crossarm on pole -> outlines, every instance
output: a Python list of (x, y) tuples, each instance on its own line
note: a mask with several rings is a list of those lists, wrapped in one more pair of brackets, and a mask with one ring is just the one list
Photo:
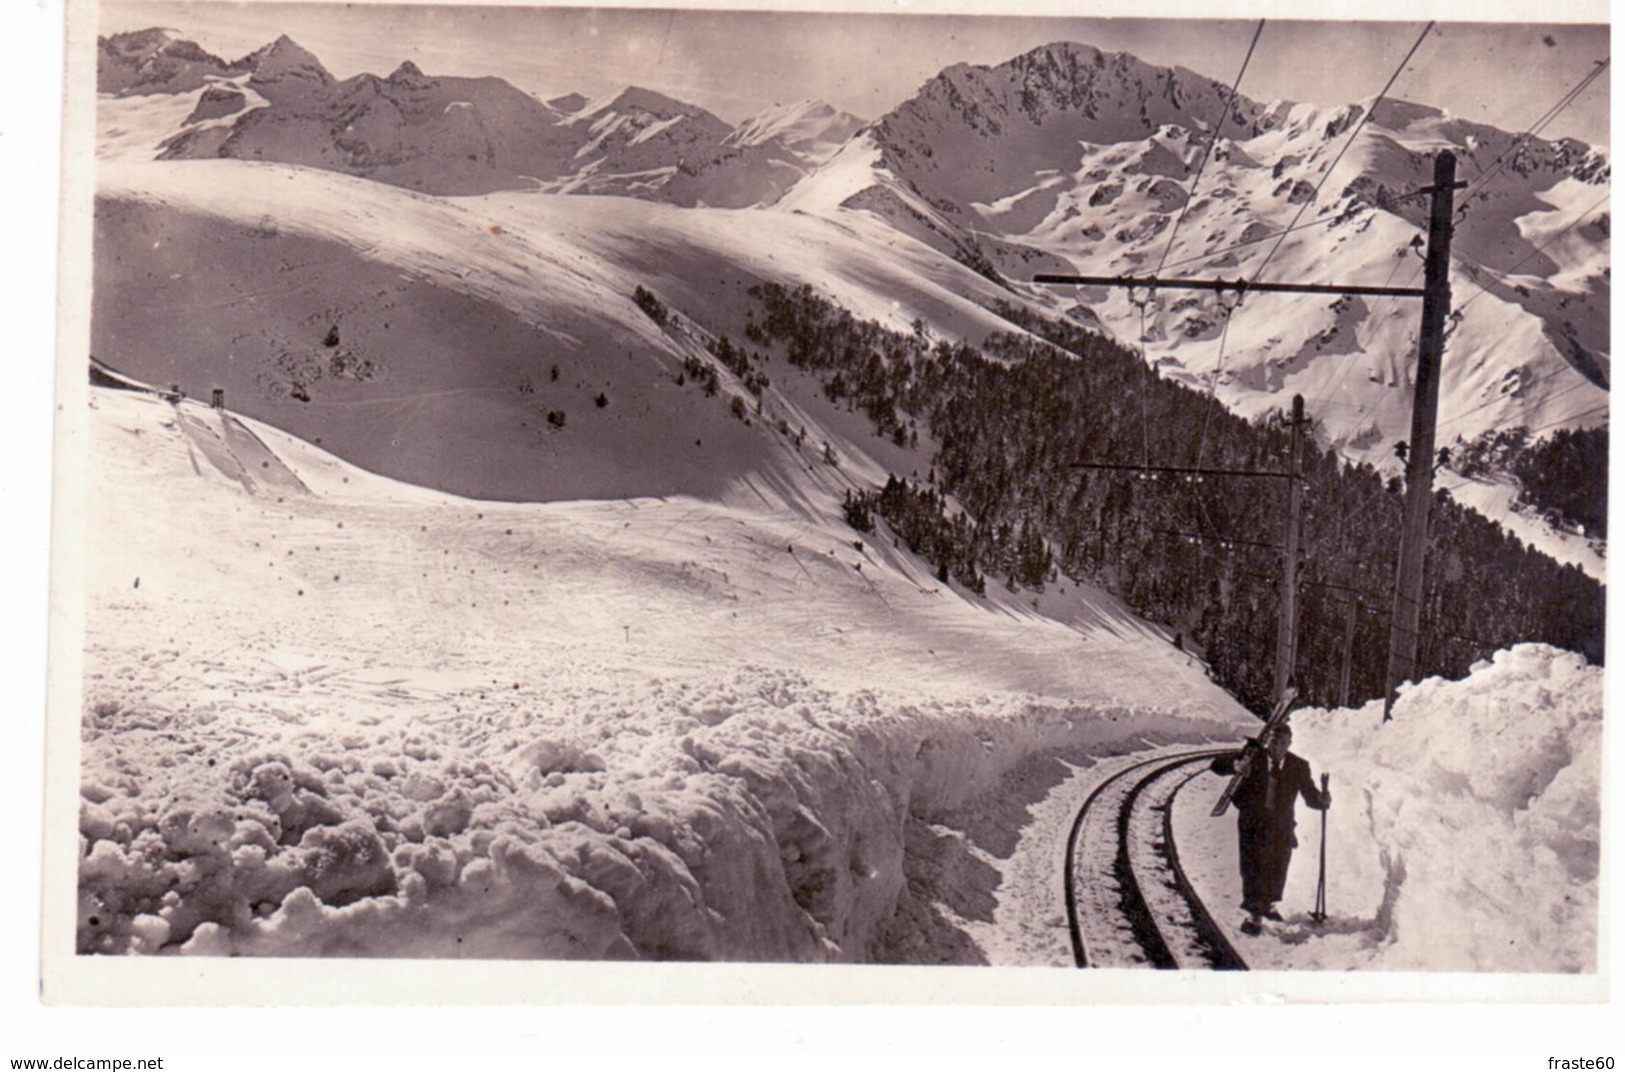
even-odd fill
[(1245, 280), (1168, 279), (1157, 277), (1095, 276), (1054, 273), (1037, 273), (1031, 281), (1036, 284), (1109, 286), (1151, 289), (1189, 289), (1237, 293), (1243, 295), (1254, 292), (1301, 293), (1391, 297), (1424, 297), (1424, 288), (1330, 284), (1252, 282)]

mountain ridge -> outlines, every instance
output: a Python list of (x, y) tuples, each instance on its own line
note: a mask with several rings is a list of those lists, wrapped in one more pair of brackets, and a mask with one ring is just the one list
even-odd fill
[[(460, 196), (509, 189), (642, 197), (689, 206), (744, 207), (775, 201), (794, 182), (826, 160), (839, 140), (861, 121), (836, 111), (751, 137), (704, 109), (647, 88), (632, 86), (593, 101), (573, 93), (544, 101), (497, 77), (431, 76), (407, 59), (385, 78), (366, 72), (338, 81), (313, 54), (285, 34), (236, 62), (216, 57), (172, 31), (153, 29), (101, 38), (98, 89), (122, 97), (199, 92), (208, 95), (159, 148), (159, 159), (235, 158), (297, 164), (335, 170), (427, 193)], [(245, 109), (244, 87), (263, 97), (263, 107)], [(220, 121), (189, 130), (204, 119)]]
[[(996, 65), (952, 65), (889, 113), (867, 124), (816, 101), (772, 107), (734, 127), (703, 109), (636, 85), (590, 100), (579, 94), (542, 100), (498, 79), (431, 77), (407, 61), (391, 74), (324, 83), (319, 62), (290, 40), (255, 52), (277, 78), (201, 58), (169, 32), (151, 31), (108, 42), (111, 113), (134, 102), (135, 71), (149, 61), (150, 87), (195, 82), (202, 88), (141, 99), (177, 103), (166, 160), (230, 158), (322, 168), (431, 194), (518, 190), (634, 198), (685, 207), (748, 208), (811, 216), (899, 251), (919, 242), (1039, 310), (1065, 315), (1135, 346), (1162, 375), (1214, 395), (1240, 415), (1259, 418), (1304, 393), (1320, 439), (1350, 458), (1396, 472), (1395, 443), (1406, 438), (1416, 313), (1402, 301), (1253, 295), (1239, 312), (1208, 296), (1132, 295), (1111, 288), (1055, 289), (1024, 284), (1036, 270), (1145, 276), (1165, 264), (1170, 273), (1250, 278), (1267, 266), (1269, 278), (1405, 285), (1421, 271), (1412, 249), (1424, 231), (1426, 207), (1410, 194), (1430, 181), (1433, 152), (1453, 145), (1473, 186), (1461, 197), (1452, 277), (1458, 304), (1471, 306), (1454, 324), (1441, 411), (1443, 442), (1464, 444), (1511, 423), (1537, 429), (1597, 425), (1610, 382), (1606, 211), (1595, 212), (1612, 174), (1607, 149), (1524, 137), (1405, 101), (1366, 99), (1334, 106), (1238, 98), (1223, 112), (1229, 88), (1205, 76), (1072, 42), (1055, 42)], [(1276, 245), (1281, 232), (1301, 219), (1306, 232)], [(1212, 140), (1211, 155), (1194, 192), (1191, 182)], [(1359, 129), (1335, 175), (1326, 171)]]

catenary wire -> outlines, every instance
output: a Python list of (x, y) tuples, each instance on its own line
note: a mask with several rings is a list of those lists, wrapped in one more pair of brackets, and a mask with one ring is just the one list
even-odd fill
[[(1311, 417), (1311, 421), (1317, 420), (1345, 380), (1349, 371), (1356, 362), (1348, 360), (1333, 383), (1321, 393)], [(1403, 263), (1403, 249), (1400, 256), (1395, 258), (1395, 262), (1383, 284), (1387, 288)], [(1369, 320), (1375, 321), (1375, 308)], [(1357, 346), (1357, 352), (1363, 354), (1363, 347)], [(1358, 345), (1358, 336), (1356, 332), (1356, 342)]]
[[(1458, 218), (1464, 213), (1467, 205), (1476, 197), (1483, 196), (1489, 184), (1494, 182), (1515, 150), (1526, 138), (1541, 131), (1579, 97), (1609, 64), (1610, 60), (1606, 59), (1597, 63), (1594, 68), (1511, 143), (1480, 176), (1474, 184), (1475, 188), (1455, 211)], [(1485, 271), (1502, 281), (1516, 269), (1537, 255), (1558, 238), (1579, 223), (1579, 219), (1550, 237), (1545, 244), (1518, 262), (1504, 273), (1498, 273), (1486, 266), (1480, 266)], [(1476, 284), (1479, 290), (1454, 310), (1453, 315), (1458, 318), (1465, 309), (1488, 289), (1487, 284)], [(1371, 406), (1362, 408), (1362, 412), (1376, 412), (1395, 386), (1391, 383)], [(1493, 399), (1440, 424), (1441, 428), (1497, 401)], [(1412, 285), (1423, 267), (1419, 265), (1413, 269), (1406, 285)], [(1603, 200), (1607, 199), (1606, 195), (1580, 215), (1581, 220)], [(1331, 396), (1329, 392), (1321, 403), (1316, 415), (1323, 411)], [(1550, 375), (1555, 375), (1563, 370), (1559, 369)], [(1374, 308), (1373, 319), (1377, 316)]]
[[(1167, 263), (1165, 269), (1180, 267), (1213, 259), (1234, 251), (1258, 245), (1293, 234), (1348, 221), (1352, 218), (1352, 210), (1307, 223), (1295, 224), (1279, 232), (1275, 232)], [(1419, 190), (1411, 193), (1388, 197), (1377, 207), (1391, 207), (1430, 196), (1430, 191)]]
[[(1607, 402), (1588, 410), (1553, 421), (1528, 431), (1530, 436), (1537, 436), (1542, 432), (1576, 421), (1607, 413), (1610, 407)], [(1458, 483), (1442, 489), (1449, 492), (1453, 492), (1469, 485), (1480, 482), (1468, 477)]]
[[(1442, 429), (1456, 423), (1501, 401), (1502, 397), (1494, 397), (1439, 423), (1438, 428)], [(1566, 372), (1575, 372), (1572, 366), (1565, 363), (1521, 385), (1519, 389), (1527, 389), (1557, 377)], [(1576, 383), (1551, 396), (1547, 399), (1558, 397), (1591, 382), (1582, 376)]]

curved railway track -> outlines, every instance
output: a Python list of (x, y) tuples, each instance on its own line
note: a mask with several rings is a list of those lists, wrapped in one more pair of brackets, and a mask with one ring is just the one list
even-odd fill
[(1133, 763), (1102, 781), (1086, 799), (1072, 826), (1067, 848), (1065, 898), (1075, 961), (1078, 967), (1151, 967), (1165, 969), (1246, 970), (1246, 965), (1200, 900), (1181, 867), (1172, 837), (1171, 805), (1179, 790), (1206, 769), (1213, 758), (1235, 752), (1231, 747), (1159, 756)]

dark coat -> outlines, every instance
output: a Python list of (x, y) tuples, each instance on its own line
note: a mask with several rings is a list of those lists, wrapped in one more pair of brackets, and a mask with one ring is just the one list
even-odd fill
[[(1243, 906), (1249, 910), (1263, 911), (1281, 899), (1293, 849), (1297, 845), (1295, 810), (1299, 796), (1311, 809), (1324, 810), (1329, 803), (1316, 785), (1308, 762), (1288, 751), (1277, 770), (1272, 770), (1267, 756), (1259, 750), (1248, 774), (1238, 784), (1233, 800), (1238, 812), (1239, 855), (1244, 895)], [(1211, 768), (1221, 774), (1234, 774), (1239, 756), (1225, 756), (1215, 759)]]

